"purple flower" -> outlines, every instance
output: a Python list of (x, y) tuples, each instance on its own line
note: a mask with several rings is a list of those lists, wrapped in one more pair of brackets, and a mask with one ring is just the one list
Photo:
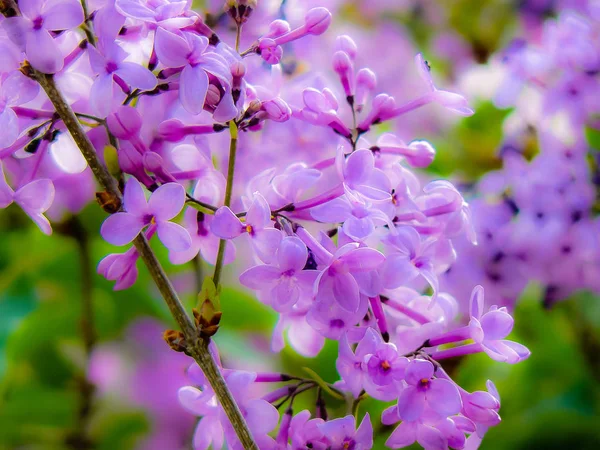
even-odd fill
[(112, 109), (113, 92), (115, 83), (119, 85), (125, 92), (129, 92), (129, 86), (143, 90), (152, 90), (157, 84), (156, 77), (146, 68), (136, 63), (125, 61), (127, 54), (124, 49), (113, 41), (99, 40), (98, 47), (88, 46), (88, 53), (92, 70), (98, 75), (93, 84), (90, 91), (90, 103), (94, 111), (102, 117), (106, 117)]
[(139, 254), (134, 246), (124, 253), (117, 253), (108, 255), (100, 261), (97, 268), (97, 272), (108, 280), (116, 281), (113, 290), (123, 290), (132, 286), (137, 279), (138, 271), (136, 265)]
[(440, 415), (446, 417), (460, 412), (462, 405), (460, 394), (455, 384), (448, 380), (437, 378), (433, 378), (434, 372), (434, 367), (431, 362), (418, 359), (411, 361), (406, 369), (405, 380), (408, 386), (403, 389), (398, 400), (398, 413), (400, 418), (404, 421), (411, 422), (419, 419), (425, 410), (426, 406)]
[(199, 114), (203, 109), (209, 85), (209, 74), (213, 75), (227, 88), (231, 83), (231, 72), (225, 58), (215, 52), (207, 51), (208, 45), (208, 38), (192, 33), (182, 33), (178, 34), (160, 28), (156, 31), (155, 42), (155, 51), (161, 63), (170, 68), (183, 68), (180, 76), (179, 97), (184, 109), (193, 114)]
[(289, 438), (291, 442), (291, 450), (304, 450), (308, 448), (315, 450), (326, 450), (328, 444), (324, 434), (320, 427), (325, 421), (319, 418), (310, 420), (310, 411), (304, 410), (292, 417), (289, 428)]
[(42, 214), (50, 208), (54, 199), (55, 191), (52, 181), (48, 179), (38, 179), (24, 185), (15, 191), (7, 184), (4, 174), (2, 163), (0, 161), (0, 208), (5, 208), (13, 202), (20, 206), (23, 210), (36, 224), (44, 234), (48, 235), (52, 234), (52, 230), (49, 220)]
[(298, 301), (302, 293), (311, 292), (318, 273), (316, 270), (303, 270), (308, 257), (308, 252), (304, 243), (298, 238), (294, 236), (288, 236), (281, 240), (277, 254), (276, 264), (255, 266), (247, 270), (240, 275), (240, 283), (254, 290), (268, 290), (273, 308), (279, 312), (288, 312)]
[(183, 251), (191, 247), (191, 240), (187, 231), (179, 225), (168, 221), (178, 215), (185, 203), (185, 192), (182, 186), (176, 183), (167, 183), (158, 188), (147, 201), (141, 184), (134, 178), (130, 178), (126, 184), (124, 194), (123, 205), (126, 212), (117, 212), (106, 219), (101, 228), (101, 234), (106, 241), (114, 245), (124, 245), (132, 241), (146, 226), (154, 224), (159, 238), (168, 249), (175, 251)]
[(393, 383), (401, 381), (404, 377), (406, 368), (410, 361), (398, 353), (398, 350), (394, 344), (384, 342), (380, 342), (375, 352), (367, 360), (366, 365), (369, 378), (376, 386), (388, 386)]
[[(202, 390), (189, 386), (179, 389), (179, 399), (183, 407), (195, 415), (202, 417), (198, 424), (194, 437), (194, 450), (207, 450), (212, 444), (212, 448), (222, 448), (225, 440), (229, 448), (239, 450), (243, 449), (230, 422), (209, 386), (205, 385)], [(229, 371), (225, 376), (226, 382), (249, 427), (255, 441), (260, 449), (275, 449), (275, 442), (268, 434), (277, 426), (279, 414), (273, 405), (262, 399), (253, 397), (250, 389), (256, 378), (256, 373), (237, 371)]]
[(471, 336), (475, 343), (480, 345), (483, 351), (494, 360), (513, 364), (526, 359), (530, 356), (530, 351), (523, 345), (515, 342), (503, 339), (512, 331), (514, 320), (508, 312), (506, 307), (499, 308), (492, 306), (487, 313), (482, 314), (484, 305), (484, 292), (483, 287), (478, 286), (474, 288), (471, 298), (470, 314), (471, 316), (469, 325)]
[(5, 26), (10, 37), (20, 49), (26, 53), (27, 58), (33, 67), (42, 72), (51, 74), (60, 71), (63, 66), (63, 56), (59, 47), (49, 31), (58, 31), (71, 29), (76, 27), (84, 21), (83, 11), (80, 3), (76, 0), (21, 0), (18, 5), (23, 16), (8, 18)]
[(348, 190), (346, 190), (346, 194), (321, 205), (315, 207), (310, 210), (312, 216), (315, 220), (326, 223), (333, 222), (331, 223), (343, 222), (343, 230), (346, 235), (357, 242), (361, 242), (368, 238), (375, 230), (376, 226), (387, 225), (393, 227), (391, 213), (388, 208), (387, 214), (375, 205), (365, 201)]
[(375, 159), (372, 151), (367, 149), (361, 149), (353, 152), (345, 159), (342, 152), (338, 152), (337, 159), (338, 170), (343, 178), (345, 186), (349, 189), (368, 199), (375, 201), (389, 200), (391, 188), (389, 179), (383, 171), (375, 167)]
[(0, 77), (0, 130), (3, 130), (0, 134), (0, 149), (8, 147), (13, 144), (18, 137), (19, 133), (19, 125), (17, 116), (11, 107), (24, 104), (35, 98), (39, 90), (39, 85), (32, 80), (27, 78), (18, 71), (14, 71), (4, 78)]
[(329, 444), (332, 449), (367, 450), (371, 449), (373, 445), (373, 429), (371, 423), (369, 414), (366, 413), (358, 429), (355, 428), (355, 417), (351, 415), (341, 418), (332, 420), (319, 424), (319, 428), (326, 438)]
[(261, 194), (257, 192), (254, 196), (253, 202), (248, 210), (244, 223), (227, 207), (221, 207), (216, 212), (210, 228), (215, 235), (223, 239), (232, 239), (246, 233), (250, 238), (253, 248), (259, 258), (266, 263), (270, 263), (273, 259), (282, 237), (281, 232), (272, 227), (267, 226), (272, 223), (271, 216), (271, 210), (267, 202)]
[(372, 329), (368, 329), (353, 352), (351, 348), (345, 333), (339, 343), (339, 354), (336, 363), (336, 368), (342, 379), (344, 388), (350, 391), (356, 399), (363, 388), (366, 379), (368, 375), (363, 366), (363, 362), (368, 359), (369, 355), (374, 354), (377, 350), (378, 345), (382, 342), (381, 336)]
[(471, 116), (474, 112), (468, 105), (467, 100), (461, 95), (451, 92), (437, 89), (434, 84), (431, 74), (431, 70), (427, 62), (423, 58), (423, 57), (420, 53), (415, 56), (415, 62), (419, 71), (419, 74), (426, 84), (430, 91), (429, 95), (432, 100), (440, 104), (451, 111), (463, 116)]
[(115, 0), (115, 6), (118, 11), (125, 16), (145, 22), (154, 25), (158, 24), (164, 28), (169, 28), (178, 29), (193, 24), (195, 18), (186, 16), (186, 12), (189, 10), (190, 2), (183, 0)]

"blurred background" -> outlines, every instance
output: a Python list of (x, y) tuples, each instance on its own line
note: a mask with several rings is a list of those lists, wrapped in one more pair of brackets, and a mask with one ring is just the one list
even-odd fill
[[(114, 293), (112, 284), (96, 274), (97, 262), (115, 249), (101, 240), (98, 230), (106, 215), (92, 202), (76, 216), (66, 216), (54, 224), (54, 235), (46, 238), (16, 206), (0, 211), (0, 449), (133, 449), (150, 450), (189, 449), (195, 420), (177, 404), (176, 389), (186, 384), (185, 371), (191, 360), (184, 355), (172, 352), (162, 340), (162, 331), (176, 326), (141, 263), (138, 281), (131, 289)], [(467, 187), (488, 171), (501, 167), (499, 151), (509, 110), (498, 110), (491, 101), (493, 87), (480, 87), (477, 81), (482, 75), (493, 78), (492, 57), (516, 37), (534, 33), (543, 21), (571, 3), (556, 0), (334, 1), (309, 2), (335, 8), (335, 29), (327, 31), (332, 40), (340, 33), (350, 34), (365, 51), (364, 65), (375, 69), (389, 89), (407, 90), (414, 53), (423, 52), (434, 68), (436, 80), (470, 97), (476, 112), (471, 118), (447, 120), (428, 110), (397, 125), (397, 133), (430, 140), (439, 151), (429, 175), (447, 177)], [(445, 366), (461, 386), (470, 391), (484, 388), (486, 379), (494, 380), (501, 395), (502, 423), (486, 434), (482, 449), (600, 449), (600, 300), (589, 292), (579, 292), (547, 309), (543, 305), (544, 289), (531, 281), (523, 293), (514, 313), (516, 325), (511, 338), (528, 346), (533, 356), (516, 366), (497, 363), (482, 354), (449, 361)], [(279, 355), (270, 354), (270, 340), (277, 314), (240, 289), (231, 276), (222, 298), (223, 322), (216, 338), (225, 366), (302, 375), (306, 367), (316, 370), (327, 382), (337, 381), (335, 366), (336, 342), (328, 342), (317, 358), (303, 358), (287, 346)], [(204, 262), (171, 267), (164, 247), (154, 246), (189, 309), (195, 304), (198, 280), (210, 270)], [(218, 21), (223, 1), (194, 2), (194, 6), (209, 8), (210, 20)], [(82, 296), (92, 298), (93, 324), (82, 322)], [(369, 399), (361, 405), (361, 414), (368, 410), (374, 418), (386, 405)], [(298, 398), (298, 407), (314, 405), (313, 392)], [(374, 448), (380, 448), (392, 429), (381, 428)], [(531, 156), (538, 152), (534, 139), (525, 151)], [(327, 397), (328, 405), (346, 407)], [(597, 138), (590, 134), (590, 145), (598, 146)], [(274, 2), (259, 0), (259, 9)], [(84, 436), (79, 432), (83, 427), (90, 431)], [(289, 2), (291, 16), (296, 2)]]

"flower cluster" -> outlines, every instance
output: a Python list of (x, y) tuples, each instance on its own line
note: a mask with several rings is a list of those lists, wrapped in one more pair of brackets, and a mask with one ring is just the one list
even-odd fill
[[(26, 60), (32, 67), (55, 78), (97, 152), (120, 186), (124, 201), (103, 205), (110, 214), (99, 231), (107, 243), (126, 246), (141, 234), (150, 241), (156, 236), (168, 250), (171, 263), (182, 264), (199, 257), (219, 270), (237, 259), (240, 283), (280, 314), (271, 344), (274, 351), (282, 350), (286, 335), (292, 348), (309, 357), (319, 353), (326, 338), (339, 341), (338, 370), (342, 381), (327, 388), (338, 396), (398, 401), (380, 417), (385, 425), (401, 422), (386, 443), (392, 449), (416, 443), (430, 449), (476, 445), (489, 427), (499, 423), (499, 397), (491, 381), (487, 391), (468, 392), (456, 385), (439, 363), (446, 358), (481, 352), (500, 362), (516, 363), (528, 357), (528, 349), (506, 338), (514, 323), (505, 307), (484, 309), (482, 287), (473, 290), (468, 324), (460, 317), (457, 300), (440, 288), (440, 277), (457, 259), (453, 241), (461, 237), (475, 241), (469, 207), (453, 184), (443, 180), (423, 181), (412, 169), (428, 167), (436, 150), (423, 139), (407, 142), (394, 133), (379, 133), (376, 126), (433, 103), (463, 117), (473, 114), (464, 96), (436, 87), (429, 63), (419, 54), (414, 58), (422, 92), (405, 102), (379, 91), (376, 71), (359, 65), (364, 57), (350, 35), (337, 36), (324, 66), (321, 61), (300, 57), (331, 24), (333, 15), (324, 7), (305, 8), (305, 2), (286, 2), (286, 7), (307, 10), (292, 23), (282, 19), (281, 10), (263, 12), (256, 1), (227, 1), (226, 12), (233, 20), (235, 37), (228, 26), (209, 26), (185, 1), (116, 0), (101, 3), (85, 17), (80, 3), (73, 0), (21, 0), (21, 14), (0, 21), (0, 49), (7, 49), (0, 68), (1, 122), (9, 131), (1, 136), (0, 163), (9, 180), (0, 179), (0, 207), (15, 201), (48, 234), (52, 231), (44, 213), (57, 220), (66, 212), (78, 212), (93, 195), (92, 175), (48, 100), (18, 67)], [(372, 448), (374, 431), (368, 414), (358, 425), (352, 416), (330, 419), (321, 401), (313, 419), (310, 411), (294, 412), (291, 404), (298, 393), (322, 386), (315, 380), (286, 375), (223, 370), (223, 374), (259, 448)], [(194, 439), (195, 448), (242, 448), (233, 428), (201, 370), (194, 365), (189, 372), (193, 386), (179, 392), (182, 405), (201, 418)], [(99, 263), (98, 272), (124, 290), (136, 282), (138, 252), (133, 246), (124, 253), (110, 254)], [(259, 398), (250, 388), (257, 383), (293, 381)], [(252, 37), (245, 52), (242, 23)], [(287, 411), (280, 417), (278, 408), (289, 401)], [(183, 226), (176, 222), (183, 211)]]
[[(564, 9), (556, 19), (547, 20), (540, 35), (528, 41), (516, 39), (499, 57), (504, 70), (504, 79), (495, 98), (498, 107), (516, 106), (506, 120), (504, 142), (500, 150), (504, 167), (483, 177), (474, 189), (479, 196), (471, 202), (474, 225), (481, 245), (475, 247), (463, 241), (457, 244), (459, 257), (456, 265), (443, 276), (442, 285), (458, 297), (465, 294), (468, 283), (482, 284), (491, 303), (512, 308), (529, 281), (535, 280), (545, 287), (544, 304), (549, 306), (579, 290), (600, 291), (600, 242), (598, 232), (600, 223), (596, 214), (598, 174), (598, 158), (586, 139), (586, 128), (598, 128), (600, 81), (600, 18), (589, 3), (590, 13), (587, 17), (577, 12)], [(533, 141), (539, 148), (539, 153), (529, 162), (525, 156)]]

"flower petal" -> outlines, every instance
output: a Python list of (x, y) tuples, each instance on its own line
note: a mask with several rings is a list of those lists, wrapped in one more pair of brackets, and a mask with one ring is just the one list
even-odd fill
[(419, 392), (415, 386), (409, 386), (402, 390), (398, 400), (398, 414), (403, 421), (411, 422), (419, 418), (423, 413), (425, 405), (425, 396), (423, 392)]
[(114, 245), (120, 246), (131, 242), (140, 232), (145, 225), (141, 218), (126, 212), (119, 212), (108, 217), (101, 226), (101, 236), (108, 242)]
[(200, 114), (203, 110), (209, 82), (208, 76), (204, 70), (199, 66), (186, 65), (181, 73), (180, 77), (179, 98), (183, 107), (191, 114)]
[(432, 379), (429, 388), (425, 395), (428, 403), (431, 408), (440, 414), (447, 417), (458, 413), (462, 407), (462, 403), (460, 395), (456, 385), (449, 381), (444, 379)]
[(28, 32), (26, 38), (26, 54), (29, 61), (34, 68), (44, 73), (51, 74), (55, 73), (61, 70), (64, 64), (63, 57), (57, 44), (48, 31), (43, 29)]
[(218, 209), (215, 214), (210, 226), (211, 232), (221, 239), (232, 239), (239, 236), (244, 232), (245, 228), (244, 226), (237, 216), (233, 213), (229, 207), (224, 206)]
[(299, 271), (303, 269), (306, 263), (308, 256), (308, 251), (305, 244), (297, 237), (293, 236), (287, 236), (281, 242), (277, 254), (277, 259), (279, 267), (282, 271), (289, 271), (287, 270)]
[(191, 238), (187, 230), (180, 225), (166, 221), (157, 222), (157, 234), (162, 243), (171, 251), (184, 251), (189, 249), (191, 245)]
[(149, 211), (147, 202), (142, 185), (136, 178), (132, 177), (126, 182), (124, 193), (123, 205), (126, 211), (132, 214), (140, 217), (150, 212)]
[(149, 211), (155, 216), (157, 220), (164, 221), (170, 220), (178, 214), (182, 209), (185, 203), (185, 190), (180, 184), (172, 182), (164, 184), (154, 191), (148, 202)]
[(125, 81), (126, 83), (132, 87), (144, 90), (152, 90), (157, 84), (157, 79), (151, 71), (144, 67), (136, 63), (128, 62), (123, 62), (119, 64), (119, 69), (114, 73)]
[(242, 285), (254, 290), (260, 290), (274, 285), (274, 284), (281, 276), (281, 271), (276, 267), (268, 265), (260, 265), (248, 269), (240, 275), (239, 280)]
[(44, 18), (43, 27), (49, 30), (66, 30), (74, 28), (78, 26), (83, 22), (84, 18), (83, 10), (80, 2), (76, 0), (62, 0), (60, 1), (52, 2), (52, 6), (48, 8), (48, 11), (44, 11), (43, 18)]

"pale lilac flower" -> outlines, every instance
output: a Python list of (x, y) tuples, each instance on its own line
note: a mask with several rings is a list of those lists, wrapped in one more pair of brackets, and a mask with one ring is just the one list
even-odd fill
[(325, 436), (329, 444), (330, 448), (361, 450), (368, 450), (372, 448), (373, 444), (373, 429), (371, 423), (369, 414), (366, 413), (358, 429), (355, 428), (355, 417), (351, 415), (345, 417), (332, 420), (319, 424), (319, 428)]
[(22, 186), (15, 191), (7, 184), (4, 173), (2, 164), (0, 161), (0, 208), (5, 208), (13, 202), (20, 206), (25, 213), (32, 219), (44, 234), (48, 235), (52, 234), (52, 230), (49, 220), (42, 214), (50, 208), (54, 199), (55, 191), (52, 181), (48, 179), (37, 179)]
[(310, 411), (304, 410), (293, 416), (291, 420), (289, 429), (290, 447), (291, 450), (304, 450), (308, 448), (315, 450), (326, 450), (328, 446), (326, 438), (319, 425), (324, 424), (324, 420), (320, 418), (310, 419)]
[(146, 68), (136, 63), (125, 61), (127, 54), (124, 49), (114, 42), (106, 40), (100, 40), (97, 47), (89, 46), (88, 51), (91, 68), (98, 75), (94, 82), (90, 91), (90, 103), (94, 111), (103, 118), (111, 112), (115, 83), (125, 92), (129, 92), (129, 87), (137, 88), (143, 90), (151, 90), (157, 85), (156, 77)]
[(4, 148), (8, 147), (14, 143), (18, 137), (20, 129), (17, 116), (11, 107), (24, 104), (35, 98), (39, 90), (39, 85), (34, 81), (26, 77), (18, 71), (14, 71), (4, 78), (0, 76), (0, 130), (3, 130), (0, 134), (0, 148)]
[(398, 413), (400, 418), (404, 421), (411, 422), (419, 419), (427, 407), (444, 417), (459, 413), (462, 407), (462, 401), (458, 390), (455, 384), (447, 380), (439, 378), (433, 378), (434, 374), (434, 367), (431, 362), (418, 359), (411, 361), (406, 369), (405, 378), (407, 385), (400, 394), (398, 401)]
[(188, 249), (192, 243), (187, 231), (179, 225), (168, 221), (177, 216), (185, 204), (185, 192), (182, 186), (176, 183), (167, 183), (158, 188), (147, 201), (141, 184), (134, 178), (130, 178), (125, 187), (123, 202), (125, 212), (117, 212), (106, 219), (101, 228), (101, 234), (106, 241), (114, 245), (124, 245), (130, 242), (148, 225), (155, 224), (158, 237), (169, 250), (180, 251)]
[(117, 291), (127, 289), (133, 285), (137, 281), (138, 271), (136, 265), (139, 256), (135, 247), (131, 247), (127, 252), (110, 254), (103, 258), (98, 265), (97, 272), (108, 280), (116, 281), (113, 290)]
[(469, 325), (471, 336), (475, 343), (480, 345), (483, 351), (494, 360), (509, 363), (516, 363), (528, 358), (531, 352), (524, 346), (516, 342), (503, 339), (512, 331), (514, 320), (505, 307), (499, 308), (492, 306), (487, 313), (483, 314), (484, 302), (484, 292), (482, 286), (477, 286), (474, 290), (471, 299), (470, 313), (471, 317)]
[(183, 68), (180, 76), (179, 97), (184, 109), (193, 114), (199, 114), (203, 109), (209, 86), (209, 74), (215, 76), (226, 87), (230, 87), (231, 73), (227, 62), (224, 57), (213, 51), (208, 51), (208, 38), (190, 32), (182, 33), (176, 33), (160, 28), (156, 31), (155, 44), (155, 50), (160, 62), (170, 68)]
[(247, 234), (257, 255), (263, 262), (270, 263), (274, 258), (278, 245), (282, 238), (281, 232), (272, 227), (268, 227), (272, 223), (270, 207), (262, 195), (258, 192), (254, 194), (253, 201), (246, 215), (244, 224), (228, 207), (221, 207), (216, 212), (210, 228), (215, 235), (223, 239), (233, 239), (243, 234)]
[[(194, 450), (207, 450), (212, 444), (212, 448), (221, 448), (226, 441), (229, 449), (238, 450), (243, 449), (230, 422), (209, 385), (204, 385), (203, 390), (190, 386), (181, 388), (179, 392), (179, 399), (183, 407), (195, 415), (202, 417), (198, 424), (194, 437)], [(250, 388), (256, 378), (256, 373), (237, 371), (230, 371), (224, 375), (227, 384), (246, 421), (256, 443), (262, 449), (275, 449), (275, 442), (268, 434), (276, 427), (279, 417), (277, 410), (267, 401), (252, 396)]]
[(32, 66), (42, 72), (51, 74), (60, 71), (63, 66), (63, 56), (58, 44), (50, 32), (72, 29), (81, 24), (84, 19), (81, 3), (76, 0), (21, 0), (18, 5), (23, 16), (7, 18), (5, 22), (5, 26), (11, 39), (26, 55)]
[(303, 270), (307, 260), (308, 254), (306, 246), (298, 237), (289, 236), (282, 239), (277, 250), (276, 264), (255, 266), (247, 270), (240, 275), (240, 283), (247, 287), (257, 290), (266, 290), (271, 301), (270, 303), (277, 312), (287, 312), (296, 304), (303, 292), (311, 292), (318, 274), (317, 270)]

